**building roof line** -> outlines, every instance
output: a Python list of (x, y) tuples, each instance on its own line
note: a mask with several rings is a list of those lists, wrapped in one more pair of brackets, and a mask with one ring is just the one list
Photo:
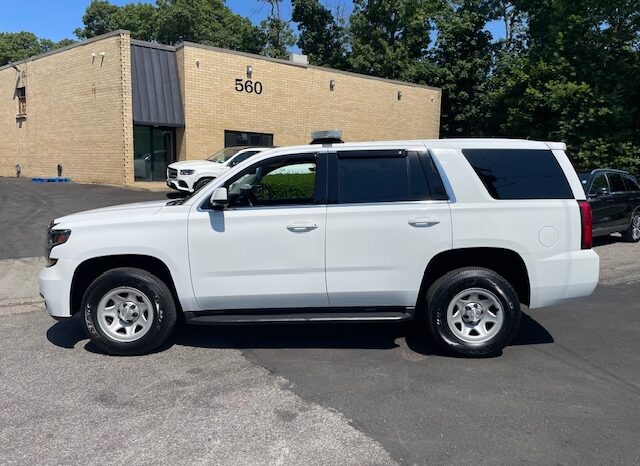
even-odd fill
[[(104, 39), (124, 34), (129, 34), (131, 33), (127, 30), (120, 29), (84, 40), (76, 42), (72, 44), (45, 52), (41, 54), (34, 55), (11, 63), (15, 65), (25, 64), (34, 60), (40, 59), (78, 47), (84, 46)], [(8, 64), (6, 65), (0, 66), (0, 72), (12, 66)]]
[(154, 42), (146, 41), (141, 40), (132, 38), (130, 41), (132, 46), (133, 45), (142, 47), (151, 48), (170, 51), (176, 51), (177, 47), (175, 46), (162, 44)]
[(223, 53), (231, 54), (259, 60), (263, 60), (286, 65), (302, 68), (309, 68), (322, 71), (347, 75), (367, 79), (405, 86), (421, 88), (442, 92), (441, 88), (399, 80), (383, 78), (369, 75), (322, 66), (298, 63), (285, 59), (274, 58), (256, 54), (228, 49), (196, 43), (185, 41), (178, 43), (175, 47), (176, 50), (186, 47), (193, 47)]
[[(171, 51), (176, 51), (185, 47), (192, 47), (224, 53), (236, 55), (258, 60), (263, 60), (285, 65), (301, 68), (308, 68), (331, 73), (335, 73), (394, 84), (404, 86), (420, 88), (432, 90), (442, 93), (441, 88), (421, 84), (417, 84), (399, 80), (389, 79), (322, 66), (298, 63), (285, 59), (274, 58), (256, 54), (228, 49), (185, 41), (179, 43), (174, 46), (145, 41), (134, 39), (130, 39), (132, 45)], [(78, 47), (90, 44), (97, 41), (122, 34), (126, 34), (130, 36), (130, 30), (119, 29), (56, 49), (20, 60), (12, 63), (18, 65), (59, 53)], [(0, 66), (0, 71), (11, 67), (11, 64)]]

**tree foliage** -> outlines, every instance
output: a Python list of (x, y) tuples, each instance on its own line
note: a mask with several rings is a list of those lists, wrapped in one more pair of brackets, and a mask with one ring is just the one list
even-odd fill
[[(441, 87), (443, 91), (441, 122), (442, 137), (513, 137), (565, 141), (575, 164), (581, 168), (604, 166), (640, 171), (640, 0), (353, 0), (353, 11), (348, 22), (328, 7), (328, 0), (292, 0), (292, 18), (283, 18), (280, 13), (281, 0), (259, 0), (270, 9), (267, 18), (258, 25), (230, 10), (224, 0), (156, 0), (156, 4), (134, 3), (117, 6), (106, 0), (92, 0), (83, 17), (84, 26), (76, 30), (78, 38), (87, 38), (118, 29), (129, 29), (135, 38), (171, 44), (189, 41), (283, 58), (295, 43), (314, 64)], [(55, 43), (26, 32), (0, 34), (0, 65), (68, 44), (68, 40)], [(489, 32), (501, 23), (502, 31), (495, 37)], [(294, 35), (291, 24), (297, 25), (298, 35)]]
[(0, 66), (49, 51), (58, 48), (71, 44), (73, 41), (69, 39), (64, 39), (59, 42), (55, 42), (47, 39), (40, 39), (33, 33), (23, 31), (15, 33), (0, 33)]
[(270, 57), (279, 58), (286, 58), (288, 54), (288, 49), (295, 44), (295, 37), (289, 21), (282, 18), (280, 11), (281, 0), (261, 0), (270, 7), (270, 12), (267, 18), (261, 22), (259, 26), (264, 38), (264, 43), (263, 54)]
[(321, 4), (319, 0), (292, 0), (292, 21), (297, 23), (299, 34), (297, 45), (309, 58), (310, 63), (343, 69), (348, 67), (347, 43), (348, 39), (346, 25), (342, 18), (336, 18), (330, 10)]
[(435, 0), (354, 0), (354, 10), (351, 16), (350, 32), (351, 36), (351, 53), (349, 57), (349, 64), (355, 71), (381, 77), (402, 79), (411, 76), (413, 67), (424, 55), (431, 41), (431, 33), (433, 29), (432, 19), (438, 10), (439, 2)]

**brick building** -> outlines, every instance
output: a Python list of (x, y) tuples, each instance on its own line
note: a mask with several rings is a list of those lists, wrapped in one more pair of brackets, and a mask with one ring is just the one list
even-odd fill
[(175, 47), (133, 40), (127, 31), (116, 31), (0, 68), (0, 176), (15, 176), (18, 163), (24, 177), (56, 176), (58, 163), (63, 166), (63, 175), (77, 181), (122, 185), (142, 181), (165, 179), (166, 165), (176, 160), (201, 159), (229, 145), (287, 145), (308, 143), (312, 130), (341, 128), (345, 141), (437, 138), (439, 129), (441, 89), (375, 78), (306, 64), (304, 56), (293, 56), (291, 60), (280, 60), (185, 42)]

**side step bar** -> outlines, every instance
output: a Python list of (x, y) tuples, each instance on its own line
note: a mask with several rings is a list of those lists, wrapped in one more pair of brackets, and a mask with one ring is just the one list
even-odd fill
[(279, 310), (275, 312), (264, 310), (260, 313), (234, 310), (225, 312), (219, 311), (185, 312), (185, 320), (190, 324), (210, 325), (225, 324), (247, 324), (280, 323), (329, 322), (359, 322), (400, 321), (412, 320), (414, 309), (396, 308), (387, 310), (367, 310), (361, 311), (353, 310), (338, 312), (334, 309), (325, 312), (316, 310), (312, 311), (299, 311)]

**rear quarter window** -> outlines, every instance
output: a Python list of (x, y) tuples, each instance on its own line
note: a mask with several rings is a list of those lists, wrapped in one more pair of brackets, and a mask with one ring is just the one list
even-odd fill
[(493, 198), (503, 200), (540, 199), (573, 199), (573, 193), (562, 169), (553, 153), (548, 150), (510, 149), (463, 149), (463, 154)]

